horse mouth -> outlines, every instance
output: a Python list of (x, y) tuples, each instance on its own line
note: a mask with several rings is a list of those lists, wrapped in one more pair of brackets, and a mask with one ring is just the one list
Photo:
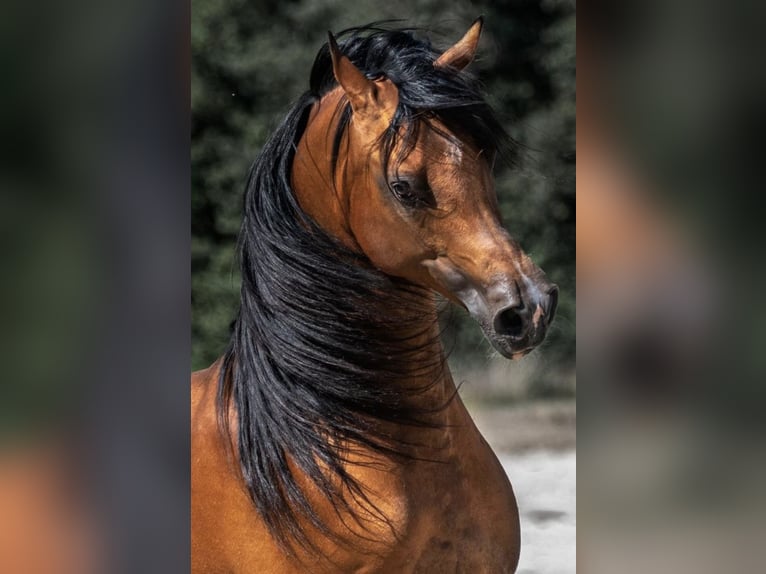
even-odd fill
[(537, 337), (535, 341), (530, 341), (525, 336), (524, 340), (520, 340), (505, 336), (499, 335), (493, 330), (488, 330), (483, 328), (485, 337), (496, 351), (502, 356), (511, 360), (519, 360), (534, 350), (542, 341), (545, 337), (544, 331)]

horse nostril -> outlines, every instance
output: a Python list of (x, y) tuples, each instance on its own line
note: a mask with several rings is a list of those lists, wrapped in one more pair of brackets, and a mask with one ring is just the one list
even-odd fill
[(559, 291), (557, 286), (553, 286), (549, 292), (549, 302), (547, 308), (546, 317), (549, 325), (553, 320), (557, 309)]
[(523, 334), (524, 328), (524, 321), (519, 312), (518, 307), (510, 307), (499, 312), (496, 316), (494, 322), (494, 329), (497, 334), (517, 338)]

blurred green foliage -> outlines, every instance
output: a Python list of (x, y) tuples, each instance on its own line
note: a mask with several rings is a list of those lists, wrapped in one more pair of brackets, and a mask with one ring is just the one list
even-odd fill
[[(238, 305), (238, 279), (234, 254), (246, 173), (263, 143), (294, 100), (308, 87), (309, 70), (318, 49), (326, 39), (326, 32), (385, 19), (402, 18), (406, 24), (427, 28), (434, 43), (445, 47), (460, 37), (479, 14), (485, 15), (485, 27), (475, 68), (485, 85), (488, 98), (513, 137), (523, 144), (523, 158), (518, 166), (497, 166), (496, 181), (506, 228), (561, 288), (558, 316), (544, 346), (546, 370), (566, 373), (574, 368), (575, 269), (575, 3), (563, 1), (438, 2), (434, 0), (345, 1), (337, 0), (192, 0), (191, 152), (192, 156), (192, 368), (204, 368), (222, 353), (228, 340), (228, 330)], [(490, 353), (479, 329), (458, 310), (449, 322), (450, 338), (455, 341), (453, 359), (465, 364), (482, 363)]]

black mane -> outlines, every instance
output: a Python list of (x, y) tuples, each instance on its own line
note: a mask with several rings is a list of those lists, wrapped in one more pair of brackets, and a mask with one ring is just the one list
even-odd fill
[[(242, 281), (240, 307), (224, 362), (219, 387), (219, 417), (227, 433), (229, 407), (236, 408), (239, 464), (252, 500), (273, 536), (288, 549), (293, 542), (311, 547), (303, 527), (306, 523), (330, 535), (295, 480), (289, 465), (300, 468), (337, 509), (349, 509), (349, 496), (374, 511), (362, 487), (346, 472), (345, 463), (352, 450), (364, 446), (389, 457), (405, 456), (406, 447), (385, 434), (382, 423), (431, 426), (431, 412), (414, 406), (412, 398), (428, 386), (406, 392), (392, 383), (427, 374), (437, 377), (446, 359), (437, 352), (429, 364), (410, 360), (423, 349), (412, 349), (412, 336), (434, 332), (433, 323), (421, 318), (434, 316), (422, 289), (377, 271), (362, 254), (351, 252), (323, 231), (301, 209), (290, 186), (293, 156), (313, 104), (336, 85), (327, 43), (319, 51), (311, 73), (310, 90), (301, 97), (265, 145), (251, 169), (247, 183), (239, 247)], [(437, 117), (450, 131), (488, 150), (502, 150), (507, 137), (482, 98), (478, 85), (469, 75), (432, 67), (439, 53), (410, 30), (390, 30), (374, 25), (341, 32), (341, 50), (370, 78), (385, 76), (398, 86), (400, 103), (391, 126), (380, 142), (388, 156), (401, 137), (406, 149), (415, 143), (418, 126)], [(411, 308), (420, 321), (410, 324), (394, 323), (384, 308)], [(335, 141), (336, 154), (352, 111), (344, 102)]]

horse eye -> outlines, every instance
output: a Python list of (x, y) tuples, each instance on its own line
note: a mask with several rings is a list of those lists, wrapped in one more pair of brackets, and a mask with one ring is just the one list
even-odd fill
[(404, 180), (396, 180), (389, 183), (389, 186), (393, 194), (399, 202), (408, 207), (419, 207), (425, 203), (418, 193), (412, 189), (410, 183)]

